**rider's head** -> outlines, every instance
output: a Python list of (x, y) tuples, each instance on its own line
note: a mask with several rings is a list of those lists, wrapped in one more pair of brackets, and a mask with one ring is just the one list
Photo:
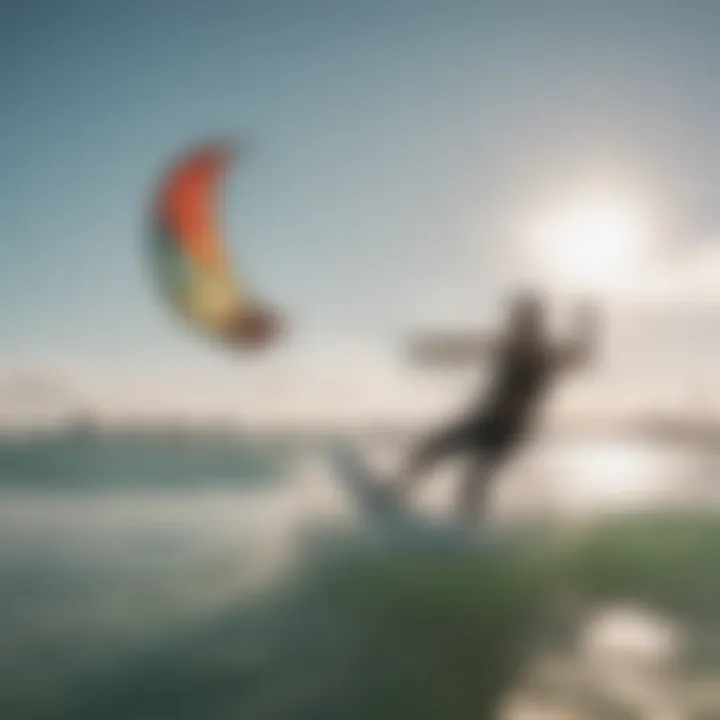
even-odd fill
[(545, 309), (541, 296), (531, 291), (521, 291), (512, 298), (510, 305), (510, 331), (513, 336), (521, 338), (530, 338), (542, 335), (545, 318)]

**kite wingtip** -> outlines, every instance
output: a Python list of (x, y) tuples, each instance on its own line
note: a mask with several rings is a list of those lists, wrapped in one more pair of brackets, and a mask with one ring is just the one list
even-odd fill
[(237, 316), (224, 335), (225, 340), (235, 348), (247, 350), (263, 350), (274, 344), (284, 332), (285, 325), (278, 310), (258, 305), (252, 309)]

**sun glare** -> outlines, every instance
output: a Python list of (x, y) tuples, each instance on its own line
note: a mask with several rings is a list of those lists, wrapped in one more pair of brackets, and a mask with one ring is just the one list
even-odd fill
[(648, 226), (640, 207), (623, 199), (597, 197), (559, 206), (540, 214), (526, 229), (525, 238), (527, 257), (530, 266), (543, 284), (574, 291), (595, 292), (611, 292), (619, 290), (637, 268), (639, 261), (648, 247)]

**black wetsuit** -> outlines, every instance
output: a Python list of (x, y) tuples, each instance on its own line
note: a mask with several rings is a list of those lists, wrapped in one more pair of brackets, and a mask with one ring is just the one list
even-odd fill
[[(414, 482), (414, 478), (429, 465), (446, 456), (462, 452), (470, 454), (473, 464), (460, 497), (461, 512), (473, 514), (474, 510), (470, 505), (476, 504), (490, 476), (491, 472), (526, 433), (554, 374), (556, 363), (550, 350), (544, 342), (538, 340), (511, 342), (501, 349), (489, 391), (475, 407), (459, 422), (434, 434), (422, 442), (410, 458), (406, 481)], [(478, 471), (478, 465), (482, 465), (482, 472)]]

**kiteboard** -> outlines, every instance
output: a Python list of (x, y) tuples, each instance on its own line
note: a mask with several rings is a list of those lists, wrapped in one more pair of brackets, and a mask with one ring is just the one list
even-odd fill
[(487, 540), (500, 539), (496, 527), (486, 519), (475, 529), (451, 519), (435, 520), (416, 511), (404, 501), (388, 479), (371, 470), (364, 458), (349, 442), (335, 439), (328, 447), (329, 462), (333, 474), (344, 487), (365, 519), (385, 530), (401, 530), (404, 534), (440, 537), (453, 540), (482, 539), (487, 546)]
[(330, 464), (334, 474), (345, 488), (365, 516), (374, 520), (397, 522), (410, 521), (412, 514), (402, 503), (398, 495), (387, 480), (382, 478), (370, 469), (358, 451), (347, 442), (336, 440), (329, 447)]

